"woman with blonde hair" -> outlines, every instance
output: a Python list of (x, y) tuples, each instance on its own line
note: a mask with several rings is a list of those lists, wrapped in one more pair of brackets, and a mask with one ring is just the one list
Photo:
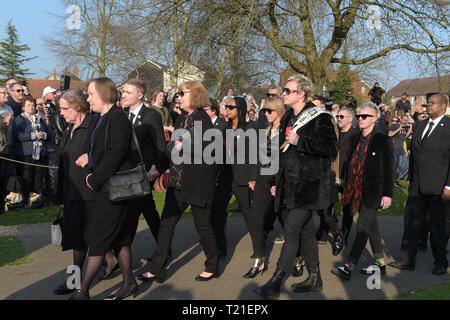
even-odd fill
[[(271, 163), (267, 164), (259, 163), (258, 173), (254, 187), (253, 198), (253, 202), (251, 207), (248, 221), (248, 225), (253, 247), (253, 253), (252, 258), (255, 259), (250, 270), (242, 277), (247, 278), (253, 278), (260, 273), (262, 274), (266, 268), (265, 259), (265, 252), (264, 248), (267, 235), (273, 228), (274, 216), (274, 198), (271, 194), (271, 188), (276, 184), (276, 174), (272, 175), (265, 175), (261, 174), (262, 169), (270, 167)], [(267, 140), (259, 143), (259, 148), (264, 148), (262, 152), (270, 158), (276, 157), (278, 161), (278, 155), (271, 155), (274, 146), (278, 153), (278, 145), (280, 121), (285, 112), (285, 107), (282, 98), (275, 96), (266, 99), (264, 108), (259, 112), (264, 112), (268, 121), (268, 125), (266, 134)]]
[[(211, 212), (216, 180), (216, 166), (206, 164), (202, 157), (204, 148), (209, 144), (203, 141), (200, 158), (192, 153), (198, 148), (193, 148), (197, 133), (194, 129), (194, 123), (200, 123), (202, 128), (200, 137), (201, 141), (205, 131), (214, 127), (207, 113), (202, 108), (210, 108), (210, 101), (204, 86), (199, 82), (193, 81), (180, 84), (177, 94), (183, 113), (176, 119), (175, 129), (184, 129), (184, 137), (170, 142), (167, 147), (172, 151), (169, 186), (167, 190), (165, 204), (161, 218), (160, 229), (157, 242), (156, 252), (149, 272), (138, 276), (138, 280), (164, 282), (165, 269), (176, 225), (186, 209), (190, 204), (193, 214), (195, 227), (200, 236), (200, 242), (206, 257), (205, 270), (194, 279), (198, 281), (208, 281), (218, 276), (218, 252), (215, 237), (211, 223)], [(174, 163), (174, 154), (183, 153), (183, 161), (179, 163)], [(190, 154), (189, 147), (185, 147), (185, 143), (190, 143)], [(187, 155), (189, 161), (183, 162)], [(190, 139), (185, 138), (190, 135)]]

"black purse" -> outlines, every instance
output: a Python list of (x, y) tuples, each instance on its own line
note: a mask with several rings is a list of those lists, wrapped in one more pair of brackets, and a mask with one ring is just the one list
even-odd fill
[[(148, 181), (144, 163), (140, 147), (133, 126), (132, 128), (132, 133), (135, 144), (140, 157), (141, 162), (134, 168), (129, 170), (117, 172), (107, 180), (106, 187), (109, 201), (116, 203), (119, 203), (124, 201), (140, 199), (149, 195), (152, 193), (151, 185)], [(109, 122), (107, 123), (105, 135), (108, 137), (109, 126)], [(107, 139), (105, 139), (105, 151), (106, 149)]]

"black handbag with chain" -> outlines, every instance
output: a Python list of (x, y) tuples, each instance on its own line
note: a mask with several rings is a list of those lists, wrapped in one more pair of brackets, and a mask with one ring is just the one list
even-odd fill
[[(145, 167), (140, 147), (133, 126), (132, 128), (132, 133), (135, 144), (140, 157), (141, 162), (134, 168), (129, 170), (117, 172), (107, 180), (106, 186), (109, 200), (114, 203), (143, 198), (151, 194), (152, 192), (151, 186), (147, 178)], [(108, 137), (109, 126), (109, 122), (107, 123), (105, 135)], [(106, 137), (105, 142), (105, 150), (106, 152), (107, 139)]]

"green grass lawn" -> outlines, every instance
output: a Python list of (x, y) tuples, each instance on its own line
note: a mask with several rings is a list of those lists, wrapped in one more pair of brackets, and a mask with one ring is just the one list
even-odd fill
[(20, 240), (13, 236), (6, 237), (0, 237), (0, 267), (4, 266), (8, 266), (21, 264), (25, 264), (30, 262), (34, 259), (28, 256)]
[(406, 296), (401, 297), (396, 300), (450, 300), (450, 282), (448, 283), (429, 288), (415, 292)]

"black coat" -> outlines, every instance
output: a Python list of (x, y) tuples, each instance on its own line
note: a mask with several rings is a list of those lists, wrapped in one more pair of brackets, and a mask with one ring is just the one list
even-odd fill
[(85, 178), (89, 173), (89, 166), (82, 168), (74, 163), (81, 155), (89, 153), (90, 148), (89, 143), (92, 131), (98, 119), (98, 115), (94, 114), (87, 114), (80, 126), (76, 128), (71, 139), (69, 140), (73, 124), (70, 124), (62, 136), (58, 157), (58, 169), (57, 190), (55, 204), (63, 204), (72, 201), (95, 200), (95, 193), (87, 187)]
[[(136, 135), (142, 154), (147, 172), (154, 165), (161, 174), (169, 168), (169, 156), (167, 152), (166, 145), (161, 117), (159, 113), (153, 109), (146, 108), (143, 104), (135, 121), (133, 125)], [(133, 138), (131, 157), (133, 165), (137, 165), (141, 161)], [(129, 107), (125, 111), (129, 113)]]
[[(298, 130), (299, 139), (296, 146), (291, 145), (288, 150), (283, 153), (280, 149), (280, 169), (277, 176), (276, 191), (276, 200), (275, 207), (277, 212), (280, 208), (281, 195), (284, 194), (286, 203), (288, 209), (300, 209), (315, 210), (328, 208), (330, 204), (332, 179), (333, 179), (332, 162), (337, 157), (337, 139), (331, 118), (332, 116), (328, 114), (321, 114)], [(294, 115), (294, 111), (291, 107), (285, 114), (281, 120), (280, 125), (280, 147), (284, 143), (289, 120)], [(315, 106), (310, 101), (300, 112)]]
[[(377, 209), (380, 207), (382, 196), (393, 198), (394, 194), (395, 162), (392, 143), (390, 141), (388, 136), (377, 132), (373, 132), (374, 136), (370, 140), (364, 165), (363, 188), (362, 195), (367, 208), (370, 209)], [(351, 159), (353, 152), (356, 148), (360, 135), (353, 135), (350, 143), (351, 147), (348, 158), (346, 159), (347, 167), (347, 173), (344, 180), (344, 184), (345, 186), (349, 178), (349, 169), (351, 165)]]
[(445, 186), (450, 186), (450, 118), (444, 116), (423, 144), (421, 143), (422, 136), (429, 120), (421, 121), (414, 125), (412, 135), (409, 172), (410, 176), (410, 193), (417, 195), (419, 192), (425, 195), (441, 195)]
[[(130, 152), (132, 136), (131, 128), (131, 124), (125, 112), (116, 106), (113, 106), (103, 117), (102, 121), (94, 136), (94, 143), (92, 153), (90, 173), (92, 173), (88, 181), (93, 190), (106, 193), (106, 181), (117, 172), (131, 169), (132, 167)], [(106, 125), (109, 124), (107, 144), (105, 140)]]
[[(184, 163), (180, 165), (182, 170), (181, 187), (181, 197), (180, 202), (201, 207), (211, 207), (212, 202), (214, 197), (214, 193), (216, 182), (217, 167), (213, 164), (208, 165), (202, 160), (200, 164), (195, 164), (194, 159), (194, 142), (196, 139), (193, 128), (190, 129), (191, 137), (191, 148), (190, 163)], [(200, 140), (202, 138), (205, 131), (214, 127), (211, 120), (207, 113), (202, 108), (195, 111), (193, 122), (201, 122), (202, 130)], [(184, 127), (183, 125), (186, 119), (187, 114), (184, 113), (178, 117), (174, 127), (176, 130)], [(202, 140), (202, 155), (205, 148), (210, 143)], [(174, 147), (174, 143), (172, 140), (168, 145), (168, 148), (171, 152)], [(171, 175), (175, 174), (172, 169), (173, 163), (171, 164)]]

